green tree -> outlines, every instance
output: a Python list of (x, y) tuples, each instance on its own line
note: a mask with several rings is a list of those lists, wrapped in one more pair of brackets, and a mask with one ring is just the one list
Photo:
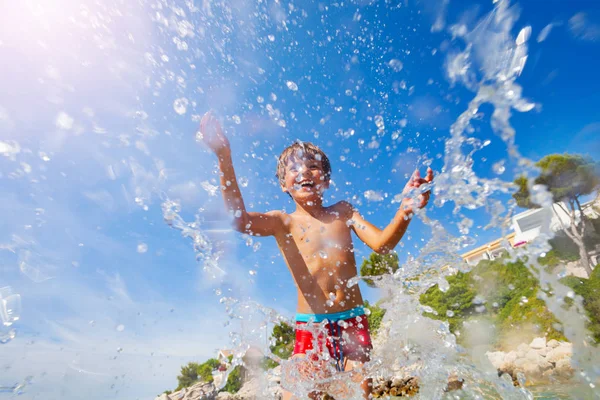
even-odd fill
[(272, 353), (283, 359), (289, 358), (292, 354), (295, 341), (295, 328), (288, 324), (284, 322), (280, 322), (274, 326), (271, 337), (274, 339), (274, 344), (269, 347)]
[[(398, 270), (399, 266), (398, 255), (395, 253), (384, 254), (384, 255), (373, 252), (370, 255), (369, 259), (364, 259), (360, 269), (361, 276), (380, 276), (384, 274), (393, 273)], [(371, 279), (365, 279), (366, 284), (371, 287), (376, 287), (375, 282)]]
[(588, 328), (592, 334), (596, 342), (600, 344), (600, 265), (597, 265), (594, 269), (589, 279), (580, 278), (572, 276), (566, 277), (560, 281), (566, 285), (572, 288), (576, 294), (581, 295), (583, 299), (583, 305), (589, 318)]
[(199, 381), (198, 370), (200, 368), (200, 364), (191, 362), (186, 365), (181, 367), (180, 374), (177, 378), (178, 382), (178, 386), (175, 391), (177, 391), (183, 388), (191, 386)]
[(204, 382), (213, 382), (212, 371), (218, 368), (220, 364), (218, 360), (212, 358), (201, 364), (199, 366), (197, 370), (198, 374), (200, 380)]
[(378, 304), (372, 305), (367, 301), (365, 301), (365, 307), (371, 312), (367, 316), (368, 321), (371, 335), (375, 336), (380, 328), (382, 320), (385, 314), (386, 310), (379, 306)]
[(429, 306), (438, 314), (428, 313), (427, 315), (435, 319), (445, 320), (449, 322), (451, 331), (455, 332), (460, 329), (462, 323), (475, 307), (473, 300), (477, 294), (471, 274), (459, 272), (457, 274), (446, 277), (450, 287), (444, 292), (438, 288), (438, 284), (433, 286), (420, 296), (420, 302), (425, 305)]
[(237, 393), (240, 389), (242, 385), (241, 366), (238, 365), (234, 367), (232, 371), (229, 374), (225, 385), (222, 390), (231, 393)]
[[(579, 155), (565, 154), (553, 154), (546, 156), (536, 163), (541, 171), (539, 176), (533, 180), (535, 184), (545, 185), (552, 196), (553, 202), (565, 212), (570, 218), (569, 226), (562, 226), (563, 230), (579, 248), (581, 265), (586, 269), (589, 277), (591, 273), (591, 267), (584, 240), (586, 226), (580, 201), (580, 197), (595, 192), (600, 186), (600, 165), (591, 159)], [(529, 188), (529, 183), (526, 177), (522, 176), (514, 180), (519, 189), (513, 196), (521, 208), (537, 208), (540, 206), (533, 202)], [(577, 225), (578, 211), (583, 221)]]

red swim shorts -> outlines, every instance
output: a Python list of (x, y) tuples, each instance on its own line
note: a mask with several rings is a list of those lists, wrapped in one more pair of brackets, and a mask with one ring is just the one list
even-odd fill
[[(296, 339), (293, 354), (304, 354), (308, 351), (313, 349), (316, 341), (319, 353), (323, 351), (323, 343), (327, 348), (330, 355), (336, 362), (338, 370), (343, 370), (345, 359), (361, 361), (367, 361), (372, 347), (368, 321), (366, 315), (362, 315), (347, 319), (335, 321), (325, 321), (318, 323), (296, 322)], [(313, 332), (317, 334), (317, 338), (315, 341)]]

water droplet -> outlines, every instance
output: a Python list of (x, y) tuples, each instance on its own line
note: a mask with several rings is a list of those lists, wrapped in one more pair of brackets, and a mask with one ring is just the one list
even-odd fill
[(327, 259), (328, 257), (328, 256), (327, 252), (326, 252), (322, 250), (319, 251), (319, 256), (323, 259)]
[(275, 40), (275, 36), (271, 34), (270, 35), (269, 33), (268, 38), (271, 42), (274, 42)]
[(335, 304), (334, 303), (333, 301), (329, 299), (329, 300), (326, 301), (326, 305), (329, 307), (331, 307)]
[(262, 103), (264, 102), (264, 98), (261, 96), (257, 96), (257, 99), (256, 99), (258, 103)]
[(364, 196), (367, 200), (376, 202), (383, 201), (384, 198), (381, 192), (370, 190), (368, 190), (364, 192)]
[(455, 315), (453, 311), (449, 310), (446, 311), (446, 316), (449, 317), (453, 317)]
[(516, 44), (519, 46), (522, 45), (527, 42), (531, 34), (531, 26), (527, 26), (520, 31), (516, 40)]
[(298, 87), (296, 83), (292, 81), (287, 81), (286, 84), (288, 88), (289, 89), (293, 91), (297, 91), (298, 89)]
[(400, 72), (403, 68), (403, 64), (400, 60), (396, 59), (393, 59), (389, 61), (388, 65), (396, 72)]
[(124, 350), (123, 349), (122, 347), (118, 347), (116, 351), (119, 353), (120, 353)]
[(232, 119), (235, 123), (239, 125), (240, 123), (241, 125), (241, 119), (238, 115), (234, 115), (233, 114)]
[(66, 130), (70, 130), (73, 127), (74, 119), (64, 112), (60, 112), (57, 117), (55, 123), (58, 128)]
[(188, 104), (189, 104), (188, 100), (185, 98), (179, 98), (174, 101), (173, 106), (174, 109), (177, 114), (182, 115), (186, 113)]
[(121, 332), (125, 330), (125, 326), (123, 324), (119, 324), (118, 326), (117, 324), (116, 330), (119, 332)]
[(257, 271), (253, 270), (249, 270), (249, 274), (253, 276), (255, 276), (257, 273)]
[(140, 253), (146, 253), (148, 249), (148, 245), (145, 243), (141, 243), (137, 245), (137, 252)]
[(240, 177), (239, 179), (239, 183), (241, 187), (247, 187), (249, 182), (247, 178), (243, 177)]
[(256, 252), (261, 248), (261, 243), (259, 242), (255, 242), (253, 246), (252, 247), (253, 251)]
[(499, 175), (503, 174), (504, 173), (506, 169), (504, 165), (504, 159), (493, 164), (492, 168), (495, 173)]
[(236, 210), (234, 214), (234, 215), (236, 218), (240, 218), (242, 214), (241, 210)]

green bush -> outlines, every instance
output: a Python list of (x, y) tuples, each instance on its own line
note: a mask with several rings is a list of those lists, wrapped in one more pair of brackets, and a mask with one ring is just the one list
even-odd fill
[(498, 326), (498, 335), (495, 339), (499, 342), (512, 331), (528, 324), (533, 324), (550, 339), (554, 338), (564, 340), (564, 336), (554, 328), (554, 324), (559, 321), (548, 311), (543, 300), (537, 299), (537, 294), (540, 289), (538, 282), (531, 274), (523, 262), (506, 263), (502, 258), (493, 261), (483, 260), (468, 273), (460, 273), (447, 277), (449, 288), (446, 292), (442, 292), (436, 284), (420, 296), (420, 302), (433, 308), (437, 314), (425, 313), (431, 318), (448, 321), (452, 332), (460, 330), (463, 322), (470, 316), (475, 314), (475, 298), (479, 293), (483, 302), (477, 315), (485, 316)]
[(226, 384), (221, 391), (225, 391), (231, 393), (237, 393), (240, 389), (242, 385), (241, 366), (237, 365), (239, 366), (234, 367), (232, 371), (229, 373)]
[(369, 324), (370, 333), (373, 337), (377, 334), (383, 318), (385, 314), (385, 310), (376, 304), (372, 305), (367, 301), (365, 301), (365, 307), (371, 312), (367, 315), (367, 319)]
[[(383, 255), (372, 252), (370, 255), (369, 259), (364, 259), (361, 266), (360, 271), (361, 276), (378, 276), (390, 273), (394, 273), (399, 267), (398, 255), (395, 253), (391, 253)], [(377, 287), (372, 279), (364, 279), (366, 284), (371, 287)]]
[(438, 285), (433, 286), (420, 296), (420, 302), (424, 305), (430, 306), (438, 314), (426, 313), (426, 315), (434, 319), (448, 321), (452, 332), (458, 331), (466, 317), (470, 315), (475, 306), (472, 302), (476, 295), (474, 284), (470, 273), (465, 273), (459, 272), (455, 275), (445, 277), (449, 284), (449, 289), (445, 292), (439, 289)]
[(583, 300), (583, 305), (589, 319), (588, 327), (596, 343), (600, 343), (600, 264), (594, 268), (589, 279), (579, 278), (571, 276), (563, 278), (561, 282), (567, 286), (571, 287), (575, 293), (582, 296)]
[(555, 267), (561, 263), (566, 262), (575, 261), (580, 259), (579, 250), (578, 246), (567, 236), (559, 233), (558, 235), (548, 241), (552, 248), (544, 257), (539, 257), (538, 260), (539, 264), (551, 267)]

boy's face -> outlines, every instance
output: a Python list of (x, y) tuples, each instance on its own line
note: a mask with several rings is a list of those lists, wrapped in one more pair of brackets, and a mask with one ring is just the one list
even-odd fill
[(294, 200), (309, 200), (316, 196), (321, 197), (323, 193), (329, 186), (329, 182), (326, 178), (321, 161), (313, 158), (303, 157), (304, 158), (295, 157), (291, 157), (285, 169), (284, 185), (282, 185), (282, 191), (287, 192), (291, 195)]

